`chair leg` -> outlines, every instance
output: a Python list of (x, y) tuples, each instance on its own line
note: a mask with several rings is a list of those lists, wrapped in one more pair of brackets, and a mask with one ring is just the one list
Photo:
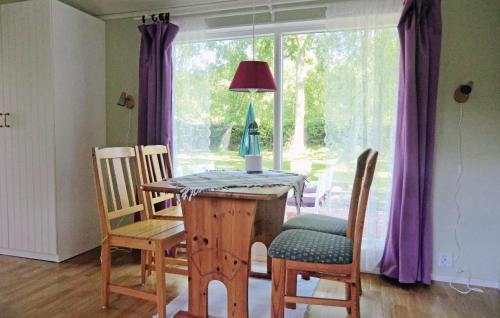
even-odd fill
[(286, 261), (281, 259), (274, 258), (272, 261), (272, 296), (271, 303), (272, 301), (271, 310), (271, 318), (284, 318), (285, 303), (284, 302), (286, 282)]
[(102, 308), (107, 308), (109, 304), (109, 296), (110, 294), (109, 289), (110, 279), (111, 261), (110, 248), (111, 248), (110, 244), (109, 239), (105, 239), (102, 243), (101, 250), (101, 304)]
[(178, 248), (176, 245), (175, 247), (171, 248), (171, 256), (174, 258), (178, 258)]
[(351, 285), (351, 318), (359, 318), (360, 316), (360, 308), (359, 295), (358, 284), (356, 283)]
[(148, 264), (147, 261), (147, 255), (148, 251), (144, 250), (141, 250), (141, 285), (144, 286), (146, 281), (146, 268)]
[(151, 251), (146, 251), (146, 264), (149, 265), (149, 266), (146, 267), (146, 272), (145, 270), (146, 277), (147, 277), (151, 276), (152, 272), (151, 268), (149, 267), (150, 266), (153, 265), (153, 256)]
[[(295, 270), (287, 270), (286, 277), (286, 295), (291, 296), (296, 296), (297, 290), (297, 271)], [(286, 303), (285, 306), (289, 309), (296, 309), (296, 304), (294, 303)]]
[(165, 271), (165, 266), (164, 257), (161, 256), (164, 250), (163, 245), (158, 241), (155, 250), (156, 255), (155, 260), (156, 282), (156, 290), (157, 302), (158, 318), (166, 318), (166, 294)]
[(271, 275), (272, 273), (272, 258), (268, 256), (267, 257), (266, 262), (266, 266), (267, 274)]
[[(345, 286), (345, 297), (347, 301), (351, 300), (351, 287), (350, 283), (346, 283)], [(348, 314), (351, 314), (351, 306), (349, 306), (345, 308)]]

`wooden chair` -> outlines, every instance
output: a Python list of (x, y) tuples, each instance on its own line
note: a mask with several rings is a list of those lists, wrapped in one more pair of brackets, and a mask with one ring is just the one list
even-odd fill
[[(295, 304), (302, 303), (315, 305), (336, 306), (346, 307), (347, 311), (351, 313), (351, 317), (356, 318), (360, 316), (359, 296), (360, 276), (360, 259), (363, 228), (369, 194), (378, 155), (377, 151), (369, 150), (366, 157), (366, 161), (359, 194), (359, 200), (356, 210), (356, 220), (353, 234), (348, 232), (345, 236), (300, 229), (296, 229), (284, 231), (274, 240), (269, 249), (269, 255), (272, 259), (272, 299), (271, 318), (284, 318), (285, 303)], [(296, 273), (305, 273), (310, 276), (343, 282), (346, 286), (346, 300), (306, 297), (300, 297), (296, 295)], [(357, 163), (362, 165), (362, 159)], [(286, 277), (290, 275), (294, 277)]]
[(348, 218), (347, 220), (329, 216), (317, 214), (302, 214), (299, 216), (293, 218), (283, 224), (283, 230), (298, 229), (310, 230), (332, 234), (352, 237), (354, 230), (358, 203), (362, 180), (364, 173), (366, 161), (371, 149), (367, 149), (357, 158), (357, 165), (351, 196)]
[[(135, 148), (139, 158), (138, 163), (138, 169), (140, 172), (140, 181), (141, 185), (154, 182), (165, 180), (173, 177), (173, 167), (169, 149), (167, 145), (150, 145), (146, 146), (140, 145)], [(142, 191), (143, 198), (146, 210), (150, 219), (154, 219), (178, 221), (183, 221), (182, 209), (177, 204), (175, 196), (169, 193), (160, 193), (156, 192)], [(187, 248), (184, 242), (176, 246), (171, 248), (169, 252), (176, 259), (178, 255), (178, 247)], [(146, 252), (146, 264), (154, 264), (154, 253)], [(187, 267), (187, 261), (179, 259), (177, 265)], [(146, 272), (147, 277), (152, 273), (148, 268)], [(168, 207), (168, 203), (173, 204)]]
[[(295, 229), (299, 229), (308, 230), (350, 237), (353, 238), (355, 226), (362, 181), (365, 173), (366, 161), (372, 149), (366, 149), (358, 158), (351, 196), (349, 211), (347, 220), (335, 217), (316, 214), (305, 214), (295, 217), (284, 223), (282, 227), (283, 231)], [(295, 304), (287, 304), (287, 308), (295, 308)], [(359, 293), (362, 294), (361, 281), (359, 287)], [(308, 279), (308, 275), (303, 275), (303, 279)], [(287, 277), (292, 277), (294, 273), (290, 273)]]
[[(158, 256), (163, 254), (166, 249), (177, 245), (185, 239), (184, 222), (148, 219), (143, 205), (137, 194), (137, 179), (132, 171), (137, 167), (131, 161), (137, 160), (134, 148), (124, 147), (120, 148), (93, 148), (93, 162), (102, 241), (101, 256), (101, 270), (102, 274), (101, 291), (101, 302), (104, 309), (108, 306), (110, 292), (136, 297), (157, 303), (159, 317), (166, 317), (166, 295), (165, 272), (179, 273), (178, 269), (167, 266), (168, 262), (162, 257), (157, 259), (155, 266), (150, 265), (149, 269), (156, 270), (156, 289), (155, 293), (118, 285), (111, 283), (111, 257), (110, 250), (112, 246), (141, 249), (141, 281), (144, 285), (146, 278), (145, 272), (147, 268), (146, 259), (146, 252), (156, 252)], [(140, 212), (141, 221), (121, 226), (121, 221), (125, 217), (133, 215)]]
[[(140, 158), (141, 184), (145, 184), (165, 180), (173, 177), (173, 171), (170, 153), (167, 146), (163, 145), (156, 145), (142, 146), (136, 146), (136, 151)], [(150, 218), (167, 220), (182, 221), (183, 219), (181, 209), (176, 203), (176, 199), (173, 194), (163, 193), (158, 193), (143, 191), (144, 202)], [(166, 208), (166, 204), (170, 201), (173, 205)]]

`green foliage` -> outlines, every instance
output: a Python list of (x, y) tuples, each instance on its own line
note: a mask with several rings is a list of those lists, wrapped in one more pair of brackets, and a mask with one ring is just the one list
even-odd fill
[[(264, 150), (272, 151), (273, 141), (273, 126), (267, 124), (259, 125), (259, 131), (260, 135), (259, 137), (260, 141), (261, 149)], [(233, 151), (239, 151), (240, 144), (243, 131), (243, 125), (236, 125), (231, 128), (231, 134), (229, 143), (228, 150)]]
[(306, 144), (311, 147), (324, 147), (325, 145), (325, 125), (324, 121), (320, 120), (313, 122), (307, 122), (306, 127), (306, 134), (305, 136), (306, 140)]

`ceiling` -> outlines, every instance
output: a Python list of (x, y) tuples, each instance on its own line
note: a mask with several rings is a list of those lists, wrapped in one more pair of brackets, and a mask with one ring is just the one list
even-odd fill
[[(135, 12), (146, 12), (164, 9), (173, 10), (181, 15), (187, 14), (191, 11), (207, 10), (212, 12), (229, 10), (243, 6), (251, 7), (252, 4), (264, 6), (273, 5), (281, 6), (290, 4), (320, 2), (317, 0), (221, 0), (104, 0), (59, 0), (90, 14), (96, 16), (106, 19), (126, 16)], [(24, 0), (0, 0), (0, 4), (23, 1)]]
[[(103, 0), (59, 0), (72, 6), (95, 16), (107, 15), (121, 13), (159, 9), (185, 5), (194, 5), (206, 2), (218, 2), (210, 0), (206, 1), (200, 0)], [(25, 0), (0, 0), (0, 4), (23, 1)]]

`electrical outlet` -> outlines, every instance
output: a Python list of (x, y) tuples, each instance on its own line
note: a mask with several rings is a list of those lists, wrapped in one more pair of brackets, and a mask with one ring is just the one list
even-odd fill
[(452, 257), (450, 253), (441, 252), (439, 253), (438, 266), (441, 267), (451, 267), (453, 266), (453, 262)]

